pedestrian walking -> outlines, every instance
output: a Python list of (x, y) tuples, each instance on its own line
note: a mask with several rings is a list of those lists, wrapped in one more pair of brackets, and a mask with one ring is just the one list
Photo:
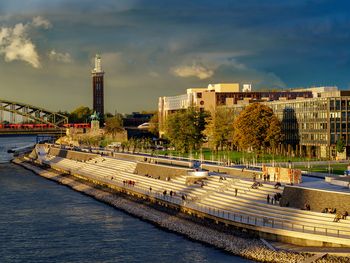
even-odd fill
[(270, 197), (268, 193), (267, 198), (267, 202), (269, 205), (270, 199)]
[(238, 189), (236, 188), (235, 188), (235, 195), (236, 197), (238, 193)]

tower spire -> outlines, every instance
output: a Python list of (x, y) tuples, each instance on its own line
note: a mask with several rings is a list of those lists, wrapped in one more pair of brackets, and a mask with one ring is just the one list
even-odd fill
[(96, 54), (95, 59), (95, 65), (93, 70), (91, 71), (92, 75), (93, 98), (93, 111), (94, 111), (98, 114), (100, 118), (103, 118), (104, 112), (104, 73), (101, 66), (101, 56), (98, 54)]
[(103, 72), (102, 71), (101, 62), (101, 56), (98, 54), (96, 54), (95, 59), (95, 65), (94, 72), (99, 73)]

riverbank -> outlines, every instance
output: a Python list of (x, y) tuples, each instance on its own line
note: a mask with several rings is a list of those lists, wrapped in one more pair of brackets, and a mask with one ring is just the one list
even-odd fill
[[(14, 162), (28, 169), (41, 176), (67, 186), (73, 189), (106, 203), (135, 216), (152, 223), (157, 226), (183, 235), (191, 239), (211, 245), (235, 255), (252, 260), (264, 262), (301, 262), (310, 256), (307, 254), (295, 253), (283, 251), (274, 251), (265, 246), (259, 239), (254, 239), (242, 237), (237, 234), (237, 236), (230, 233), (226, 233), (217, 229), (211, 229), (206, 226), (194, 222), (184, 215), (179, 214), (173, 215), (157, 209), (150, 208), (150, 206), (112, 192), (107, 189), (102, 189), (90, 183), (84, 182), (79, 179), (69, 175), (63, 174), (53, 170), (45, 170), (40, 167), (33, 165), (17, 158)], [(348, 262), (347, 258), (329, 256), (317, 262)]]

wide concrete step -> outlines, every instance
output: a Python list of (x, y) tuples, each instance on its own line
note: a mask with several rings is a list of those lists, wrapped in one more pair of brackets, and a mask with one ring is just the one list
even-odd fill
[(163, 181), (155, 179), (147, 178), (148, 180), (143, 179), (135, 176), (132, 174), (127, 173), (123, 172), (120, 176), (121, 176), (121, 181), (124, 180), (131, 180), (135, 181), (137, 185), (139, 185), (143, 186), (148, 189), (150, 187), (152, 187), (152, 191), (162, 193), (165, 189), (169, 194), (170, 190), (174, 191), (178, 194), (185, 194), (189, 197), (190, 197), (194, 198), (198, 196), (189, 188), (179, 187), (181, 186), (170, 184), (164, 184)]
[[(348, 229), (344, 230), (330, 226), (326, 226), (322, 224), (318, 224), (301, 221), (293, 220), (293, 221), (285, 219), (283, 220), (277, 217), (271, 216), (257, 215), (254, 211), (246, 210), (242, 211), (237, 208), (225, 208), (217, 204), (203, 202), (199, 202), (198, 204), (206, 206), (207, 208), (216, 209), (216, 211), (220, 211), (218, 216), (230, 213), (232, 217), (233, 212), (234, 213), (239, 215), (243, 215), (243, 223), (245, 223), (265, 226), (269, 227), (285, 229), (295, 231), (323, 235), (332, 236), (336, 237), (349, 238), (350, 234)], [(267, 218), (266, 224), (262, 224), (261, 221), (263, 218)]]
[(263, 183), (263, 186), (260, 186), (256, 189), (252, 188), (253, 182), (246, 182), (241, 180), (234, 183), (235, 186), (238, 186), (249, 189), (252, 191), (269, 194), (282, 193), (283, 191), (284, 190), (280, 188), (278, 189), (267, 187), (266, 188)]
[[(282, 213), (293, 214), (297, 213), (300, 217), (302, 215), (315, 217), (316, 218), (325, 218), (325, 220), (329, 221), (333, 221), (333, 220), (335, 216), (334, 214), (329, 214), (312, 211), (301, 210), (293, 208), (283, 207), (281, 207), (277, 205), (272, 206), (271, 204), (267, 204), (266, 202), (266, 198), (263, 200), (257, 200), (258, 202), (254, 201), (254, 205), (260, 207), (273, 207), (274, 210), (278, 209)], [(251, 203), (252, 205), (252, 201), (255, 198), (251, 198), (248, 193), (243, 194), (245, 193), (238, 192), (238, 196), (236, 197), (234, 192), (230, 191), (225, 191), (223, 198), (224, 197), (230, 198), (235, 200), (239, 198), (240, 202)], [(349, 218), (345, 220), (340, 220), (345, 222), (346, 221), (350, 223), (350, 219)]]
[(208, 199), (200, 201), (200, 203), (216, 207), (222, 209), (229, 210), (233, 210), (240, 211), (244, 213), (249, 213), (255, 216), (273, 218), (277, 220), (287, 221), (296, 224), (301, 224), (309, 226), (325, 227), (336, 230), (340, 230), (349, 231), (350, 236), (350, 226), (347, 224), (343, 224), (335, 223), (330, 221), (326, 221), (315, 218), (309, 218), (290, 215), (280, 214), (278, 210), (273, 211), (266, 209), (262, 209), (262, 208), (257, 211), (256, 207), (247, 205), (248, 204), (243, 204), (238, 202), (234, 202), (234, 200), (230, 200), (230, 203), (226, 202), (229, 200), (224, 200), (215, 196), (211, 196), (211, 198), (209, 201)]

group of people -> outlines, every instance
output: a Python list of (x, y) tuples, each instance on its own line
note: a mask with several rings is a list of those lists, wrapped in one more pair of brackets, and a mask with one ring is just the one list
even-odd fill
[(274, 195), (274, 199), (279, 202), (282, 197), (282, 194), (280, 193), (275, 193)]
[(337, 211), (337, 209), (335, 208), (325, 208), (320, 212), (325, 213), (335, 214), (335, 216), (333, 222), (339, 222), (341, 218), (345, 220), (349, 214), (348, 213), (347, 211)]
[(310, 211), (311, 209), (311, 208), (310, 204), (306, 202), (304, 205), (305, 206), (301, 209), (304, 210)]
[(336, 213), (336, 208), (325, 208), (320, 212), (325, 213), (337, 214)]
[(277, 189), (282, 186), (280, 182), (276, 182), (276, 184), (274, 186), (275, 189)]
[(344, 212), (336, 212), (335, 218), (334, 218), (333, 222), (339, 222), (341, 218), (342, 219), (346, 220), (346, 219), (348, 215), (348, 212), (346, 211), (342, 211)]
[(276, 193), (275, 195), (270, 197), (270, 196), (268, 193), (266, 200), (267, 200), (267, 204), (276, 204), (276, 200), (277, 201), (279, 201), (279, 199), (277, 200), (276, 197)]
[[(170, 197), (171, 196), (172, 198), (172, 196), (176, 196), (176, 192), (171, 190), (169, 192)], [(167, 194), (167, 190), (164, 190), (163, 192), (163, 196), (166, 196)]]
[[(143, 176), (145, 176), (149, 178), (157, 179), (161, 179), (161, 177), (160, 176), (156, 177), (154, 177), (150, 175), (147, 173)], [(138, 174), (136, 170), (135, 173), (136, 174)], [(169, 180), (170, 180), (170, 179), (169, 178)]]
[(135, 181), (129, 180), (123, 180), (123, 185), (126, 186), (126, 185), (131, 186), (135, 186)]
[(254, 182), (251, 187), (253, 189), (258, 189), (258, 187), (263, 186), (262, 183), (258, 182)]
[(269, 174), (265, 174), (264, 172), (263, 177), (264, 182), (269, 181), (270, 181), (270, 175)]

